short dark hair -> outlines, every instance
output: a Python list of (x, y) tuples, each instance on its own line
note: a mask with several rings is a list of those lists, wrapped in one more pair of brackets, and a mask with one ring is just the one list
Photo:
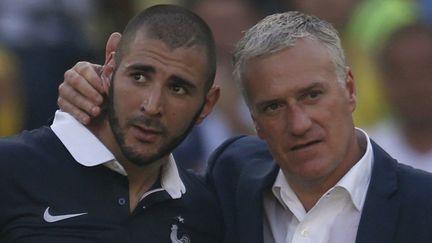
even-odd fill
[(116, 63), (120, 62), (123, 54), (127, 52), (129, 45), (135, 38), (137, 33), (141, 31), (146, 34), (149, 38), (153, 38), (161, 41), (171, 48), (176, 49), (176, 48), (185, 47), (187, 48), (197, 46), (203, 47), (207, 55), (208, 75), (206, 86), (208, 91), (213, 84), (216, 71), (216, 53), (213, 35), (208, 25), (196, 14), (186, 9), (179, 6), (162, 4), (150, 7), (144, 10), (131, 19), (125, 28), (120, 42), (117, 49), (116, 56)]

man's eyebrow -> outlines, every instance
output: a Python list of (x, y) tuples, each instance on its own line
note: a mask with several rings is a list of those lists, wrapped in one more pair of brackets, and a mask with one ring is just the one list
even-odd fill
[(299, 90), (299, 93), (303, 93), (311, 90), (317, 88), (323, 88), (326, 86), (321, 82), (320, 82), (316, 81), (318, 82), (313, 82), (313, 83)]
[(176, 75), (174, 75), (170, 77), (170, 81), (175, 84), (179, 85), (184, 86), (192, 90), (198, 89), (195, 83), (191, 81)]
[[(325, 88), (326, 86), (322, 82), (316, 81), (318, 82), (313, 82), (313, 83), (296, 91), (296, 94), (304, 94), (316, 88)], [(253, 106), (260, 108), (264, 107), (270, 104), (279, 102), (283, 101), (283, 99), (277, 98), (273, 99), (263, 100), (258, 102)]]
[[(174, 75), (170, 77), (170, 82), (179, 85), (181, 85), (190, 89), (193, 90), (197, 89), (197, 85), (193, 82), (185, 78), (181, 77), (177, 75)], [(140, 71), (145, 72), (154, 73), (157, 71), (156, 70), (153, 66), (149, 65), (139, 64), (132, 64), (126, 67), (126, 69), (130, 71)]]
[(140, 64), (133, 64), (125, 67), (127, 68), (125, 69), (135, 71), (140, 71), (154, 73), (156, 72), (155, 68), (153, 66)]

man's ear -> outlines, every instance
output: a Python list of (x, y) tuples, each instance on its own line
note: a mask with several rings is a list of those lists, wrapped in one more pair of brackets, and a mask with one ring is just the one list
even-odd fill
[(196, 123), (197, 124), (201, 123), (211, 112), (212, 111), (220, 96), (220, 88), (216, 86), (213, 86), (208, 93), (206, 99), (206, 101), (200, 115), (197, 120)]
[(106, 62), (109, 56), (112, 52), (116, 52), (117, 48), (122, 36), (120, 33), (116, 32), (115, 32), (111, 34), (107, 42), (106, 47), (105, 56), (105, 60)]
[(356, 87), (353, 74), (351, 69), (348, 66), (346, 69), (346, 87), (348, 94), (348, 99), (351, 107), (351, 111), (354, 112), (355, 109), (357, 104)]
[(115, 64), (116, 66), (115, 59), (115, 52), (111, 52), (107, 57), (107, 58), (103, 67), (102, 68), (101, 78), (103, 83), (108, 84), (107, 88), (108, 87), (111, 85), (112, 76), (114, 72)]
[(106, 45), (105, 58), (105, 62), (103, 67), (102, 70), (101, 76), (103, 83), (107, 84), (106, 88), (110, 85), (111, 77), (112, 77), (115, 65), (115, 60), (116, 50), (119, 43), (122, 37), (120, 33), (116, 32), (112, 33), (108, 40)]
[(111, 80), (111, 76), (113, 71), (114, 65), (114, 58), (117, 48), (122, 36), (119, 32), (115, 32), (110, 35), (106, 45), (105, 56), (105, 62), (103, 67), (102, 65), (102, 71), (100, 74), (102, 81), (103, 88), (106, 94), (108, 93), (109, 88)]

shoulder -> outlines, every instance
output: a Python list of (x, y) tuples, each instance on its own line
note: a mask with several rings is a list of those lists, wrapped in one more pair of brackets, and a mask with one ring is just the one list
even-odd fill
[(256, 136), (246, 135), (239, 135), (241, 136), (236, 136), (229, 139), (228, 139), (224, 142), (215, 150), (214, 155), (215, 157), (219, 153), (230, 151), (233, 151), (240, 150), (244, 152), (245, 149), (249, 149), (264, 148), (267, 150), (267, 146), (265, 142)]
[(274, 180), (274, 176), (278, 169), (276, 162), (274, 161), (266, 144), (264, 141), (255, 136), (240, 136), (229, 139), (217, 148), (210, 158), (206, 175), (206, 182), (214, 189), (221, 204), (223, 211), (225, 226), (226, 239), (235, 239), (237, 235), (235, 231), (238, 211), (238, 203), (248, 203), (240, 198), (245, 198), (249, 192), (245, 188), (261, 190), (262, 186), (269, 180)]
[(0, 139), (0, 153), (1, 159), (8, 155), (21, 155), (26, 153), (35, 152), (37, 149), (46, 144), (55, 137), (54, 135), (48, 127), (44, 127), (29, 131), (24, 131), (21, 133), (13, 136)]
[[(199, 206), (204, 210), (212, 209), (214, 210), (210, 213), (214, 213), (219, 210), (219, 206), (217, 198), (215, 193), (213, 189), (205, 180), (203, 175), (195, 174), (197, 173), (187, 170), (186, 170), (179, 166), (178, 168), (181, 179), (185, 186), (186, 190), (185, 196), (184, 200), (191, 204), (197, 204), (197, 210)], [(197, 201), (199, 204), (198, 206)]]
[(37, 129), (23, 132), (14, 136), (0, 139), (0, 166), (2, 166), (4, 173), (8, 173), (9, 170), (26, 168), (40, 159), (43, 159), (55, 153), (56, 148), (62, 149), (61, 144), (52, 131), (47, 127)]
[(180, 166), (178, 166), (178, 168), (179, 174), (186, 188), (186, 191), (189, 196), (195, 198), (199, 197), (199, 201), (203, 202), (204, 203), (209, 202), (207, 203), (213, 204), (215, 200), (215, 196), (213, 192), (209, 186), (205, 181), (203, 176), (192, 171), (188, 170), (185, 169)]
[[(375, 184), (379, 183), (380, 185), (375, 185), (380, 187), (395, 180), (397, 192), (402, 200), (406, 199), (409, 203), (429, 203), (432, 207), (432, 173), (431, 173), (400, 163), (376, 144), (373, 142), (375, 160), (374, 164), (373, 179)], [(432, 161), (425, 161), (425, 163), (432, 163)]]
[(261, 160), (265, 161), (269, 160), (273, 160), (269, 150), (266, 143), (262, 140), (255, 136), (238, 136), (227, 140), (216, 149), (211, 156), (208, 163), (208, 173), (212, 173), (216, 170), (222, 169), (227, 166), (232, 170), (241, 170), (243, 166), (247, 164), (252, 160)]
[[(231, 198), (237, 193), (237, 188), (238, 184), (253, 178), (259, 178), (265, 181), (269, 178), (274, 180), (273, 176), (278, 168), (277, 164), (272, 157), (266, 143), (262, 140), (255, 136), (238, 136), (230, 139), (223, 143), (212, 155), (209, 160), (206, 176), (206, 182), (217, 191), (218, 197)], [(230, 194), (223, 196), (221, 194)]]
[(32, 141), (33, 134), (40, 132), (37, 130), (33, 130), (31, 131), (25, 131), (17, 135), (1, 139), (0, 140), (0, 161), (3, 161), (3, 159), (12, 158), (16, 155), (22, 155), (23, 153), (27, 153), (31, 151), (33, 147), (37, 145), (37, 144)]
[[(403, 164), (398, 164), (397, 166), (398, 184), (396, 193), (393, 196), (397, 201), (400, 206), (400, 213), (399, 220), (402, 229), (408, 232), (414, 229), (416, 237), (427, 237), (429, 243), (432, 236), (430, 229), (432, 225), (432, 174), (428, 172), (413, 168)], [(417, 219), (413, 221), (412, 219)]]
[[(398, 163), (397, 166), (397, 170), (399, 185), (404, 192), (409, 194), (413, 196), (416, 194), (420, 196), (424, 195), (426, 200), (432, 203), (432, 173), (417, 169), (407, 165)], [(424, 161), (427, 163), (430, 161)]]

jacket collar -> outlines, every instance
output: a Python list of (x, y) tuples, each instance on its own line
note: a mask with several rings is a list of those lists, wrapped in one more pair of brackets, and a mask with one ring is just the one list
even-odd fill
[(238, 228), (238, 232), (239, 242), (256, 243), (261, 243), (263, 240), (263, 192), (272, 186), (279, 170), (279, 167), (274, 159), (262, 158), (255, 158), (250, 161), (247, 166), (242, 172), (239, 179), (238, 191), (236, 200), (237, 204), (236, 206), (238, 215), (238, 218), (243, 220), (237, 224)]
[(396, 223), (399, 216), (399, 208), (400, 204), (395, 195), (398, 186), (397, 183), (397, 162), (381, 148), (377, 144), (372, 141), (372, 145), (374, 152), (374, 161), (371, 179), (366, 198), (357, 234), (356, 243), (392, 242)]

